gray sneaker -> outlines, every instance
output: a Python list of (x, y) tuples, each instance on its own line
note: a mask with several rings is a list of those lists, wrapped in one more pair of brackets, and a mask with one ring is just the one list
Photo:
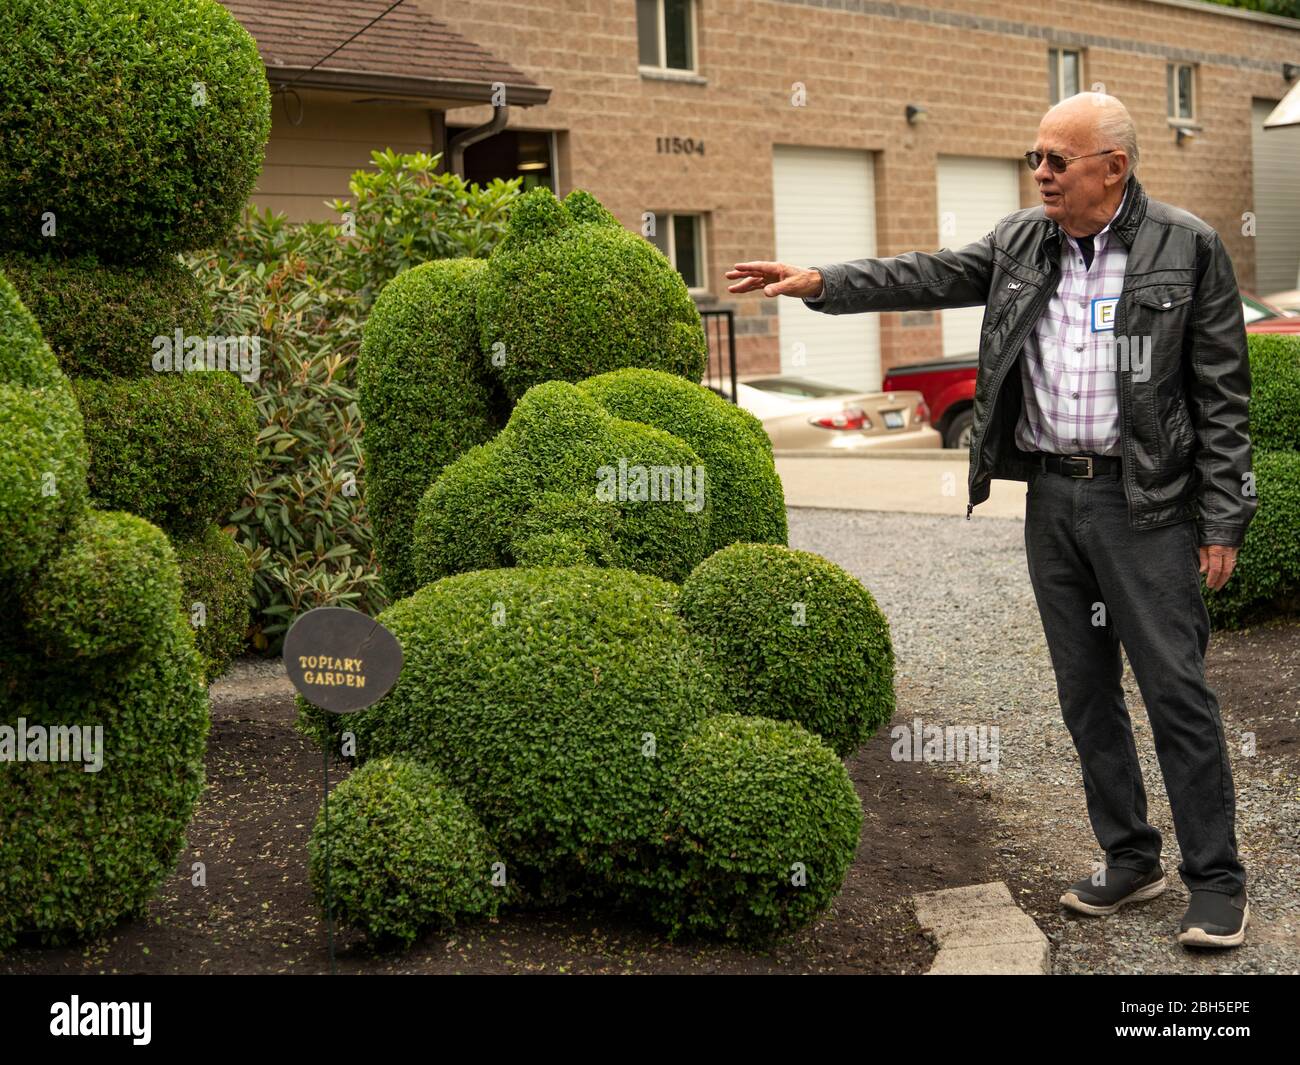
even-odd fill
[(1186, 946), (1207, 947), (1234, 947), (1243, 944), (1250, 916), (1246, 892), (1244, 887), (1237, 895), (1230, 897), (1223, 893), (1203, 890), (1191, 892), (1189, 907), (1180, 925), (1178, 941)]
[(1070, 910), (1090, 916), (1103, 916), (1112, 914), (1125, 904), (1155, 899), (1166, 890), (1167, 884), (1162, 867), (1158, 865), (1155, 869), (1144, 873), (1124, 867), (1104, 868), (1099, 875), (1085, 877), (1072, 884), (1060, 898), (1061, 904)]

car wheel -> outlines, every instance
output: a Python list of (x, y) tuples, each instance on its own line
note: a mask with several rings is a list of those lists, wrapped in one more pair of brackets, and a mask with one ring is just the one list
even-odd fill
[(973, 409), (969, 408), (955, 415), (948, 426), (945, 433), (945, 447), (954, 449), (969, 450), (973, 423)]

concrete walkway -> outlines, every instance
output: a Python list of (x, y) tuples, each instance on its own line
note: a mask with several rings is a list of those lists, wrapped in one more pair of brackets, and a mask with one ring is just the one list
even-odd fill
[[(775, 462), (788, 506), (966, 516), (969, 459), (965, 452), (941, 449), (807, 457), (805, 452), (775, 451)], [(972, 511), (972, 521), (980, 517), (1024, 518), (1025, 482), (993, 480), (990, 497)]]

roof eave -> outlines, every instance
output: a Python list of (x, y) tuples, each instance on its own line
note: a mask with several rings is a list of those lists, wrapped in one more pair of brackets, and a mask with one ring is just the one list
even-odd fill
[[(295, 88), (343, 91), (365, 91), (397, 96), (463, 101), (465, 106), (492, 102), (495, 82), (382, 74), (372, 71), (318, 68), (314, 69), (266, 64), (268, 81), (273, 89), (291, 84)], [(513, 85), (506, 81), (506, 101), (512, 106), (538, 106), (548, 103), (551, 92), (550, 87), (533, 85)]]

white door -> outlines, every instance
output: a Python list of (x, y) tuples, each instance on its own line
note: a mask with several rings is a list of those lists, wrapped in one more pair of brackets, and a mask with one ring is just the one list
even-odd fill
[(1256, 294), (1263, 296), (1300, 287), (1300, 125), (1264, 130), (1263, 123), (1278, 102), (1257, 99), (1252, 102), (1252, 146), (1253, 150), (1256, 277)]
[[(873, 162), (871, 152), (776, 145), (773, 149), (773, 177), (775, 228), (774, 260), (806, 267), (876, 256)], [(777, 303), (781, 373), (864, 390), (878, 390), (881, 383), (878, 314), (828, 315), (810, 310), (798, 299), (780, 297)]]
[[(937, 164), (937, 196), (939, 212), (939, 247), (958, 249), (983, 237), (1004, 217), (1020, 209), (1018, 167), (1024, 164), (1006, 160), (940, 155)], [(984, 306), (945, 310), (941, 312), (944, 357), (974, 357), (977, 353)]]

